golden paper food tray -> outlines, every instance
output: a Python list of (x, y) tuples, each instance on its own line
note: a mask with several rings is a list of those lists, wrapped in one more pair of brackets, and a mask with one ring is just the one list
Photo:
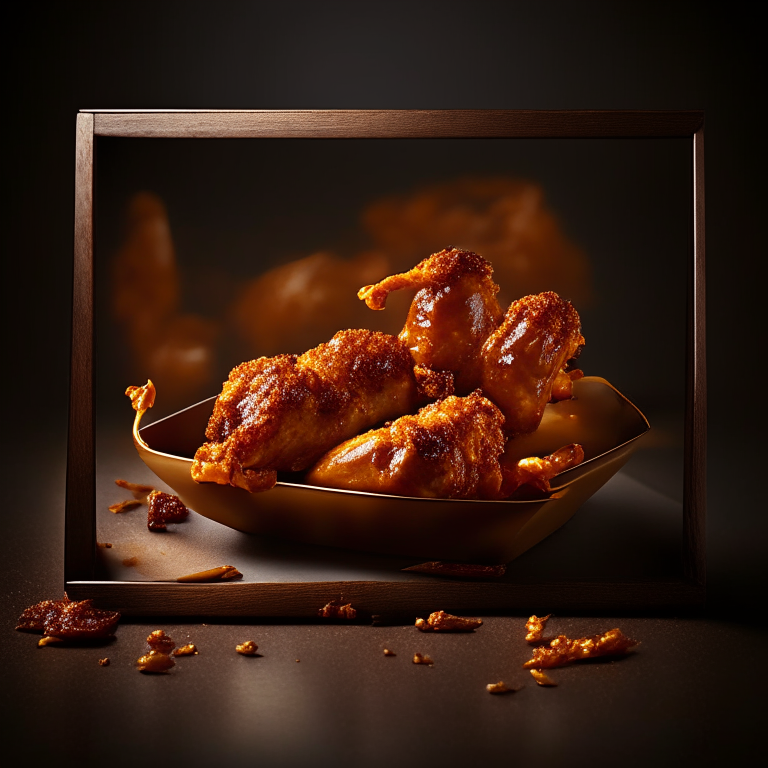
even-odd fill
[(204, 432), (216, 398), (211, 398), (136, 431), (133, 440), (143, 461), (163, 482), (170, 486), (189, 508), (210, 519), (240, 531), (308, 544), (339, 547), (382, 554), (410, 556), (433, 560), (498, 563), (507, 563), (564, 525), (578, 508), (622, 467), (650, 426), (641, 412), (603, 378), (588, 377), (575, 382), (573, 400), (548, 405), (538, 432), (515, 440), (513, 446), (519, 457), (547, 454), (569, 442), (581, 442), (585, 451), (584, 463), (560, 475), (552, 482), (554, 492), (549, 498), (531, 501), (490, 501), (413, 498), (317, 487), (281, 481), (271, 491), (252, 494), (237, 488), (193, 481), (190, 474), (193, 453), (205, 440)]

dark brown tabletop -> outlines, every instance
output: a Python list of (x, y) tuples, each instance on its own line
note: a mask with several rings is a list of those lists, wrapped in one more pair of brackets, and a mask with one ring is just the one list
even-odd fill
[[(641, 643), (626, 657), (578, 664), (550, 672), (558, 687), (540, 688), (522, 666), (532, 652), (524, 640), (526, 616), (484, 616), (481, 628), (466, 634), (420, 633), (410, 621), (389, 626), (308, 622), (160, 618), (123, 620), (113, 641), (94, 645), (37, 647), (38, 635), (12, 631), (18, 614), (30, 603), (61, 596), (63, 537), (63, 444), (60, 439), (40, 448), (36, 467), (45, 467), (45, 482), (35, 482), (36, 468), (20, 460), (14, 469), (25, 482), (12, 488), (3, 549), (7, 593), (2, 608), (4, 752), (18, 760), (30, 754), (31, 764), (86, 765), (251, 765), (452, 765), (513, 760), (543, 765), (584, 765), (607, 760), (626, 765), (715, 765), (752, 756), (759, 747), (765, 635), (758, 595), (764, 570), (759, 561), (759, 514), (747, 511), (739, 521), (725, 519), (720, 483), (711, 528), (710, 607), (700, 612), (658, 616), (554, 616), (546, 634), (590, 635), (616, 627)], [(193, 641), (200, 655), (180, 658), (169, 674), (150, 676), (137, 672), (136, 661), (145, 651), (148, 633), (162, 628), (180, 645)], [(234, 647), (249, 638), (258, 644), (259, 657), (239, 656)], [(519, 691), (501, 696), (489, 695), (485, 685), (501, 681)], [(431, 656), (434, 666), (413, 665), (415, 652)], [(755, 537), (744, 537), (744, 524), (754, 525)]]

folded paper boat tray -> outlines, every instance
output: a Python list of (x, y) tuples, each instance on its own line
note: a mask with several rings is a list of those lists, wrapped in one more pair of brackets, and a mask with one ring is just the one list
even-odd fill
[(322, 488), (290, 482), (280, 482), (270, 491), (252, 494), (235, 487), (193, 482), (190, 472), (194, 452), (205, 440), (204, 432), (216, 398), (211, 398), (135, 431), (133, 440), (144, 463), (195, 512), (217, 522), (243, 532), (313, 545), (330, 546), (381, 554), (411, 556), (422, 559), (477, 563), (508, 563), (565, 524), (580, 506), (624, 465), (650, 426), (641, 412), (604, 379), (591, 376), (575, 382), (574, 400), (548, 405), (538, 432), (514, 441), (515, 456), (545, 455), (567, 443), (580, 442), (586, 451), (584, 463), (555, 477), (551, 497), (532, 501), (487, 501), (414, 498)]

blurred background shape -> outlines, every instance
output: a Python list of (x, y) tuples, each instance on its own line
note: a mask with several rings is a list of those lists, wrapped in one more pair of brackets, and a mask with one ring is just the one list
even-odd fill
[[(322, 251), (273, 268), (249, 281), (241, 292), (233, 300), (228, 317), (245, 346), (247, 357), (270, 356), (282, 353), (301, 353), (332, 337), (336, 331), (351, 328), (370, 328), (379, 320), (357, 297), (357, 290), (362, 286), (376, 281), (387, 274), (388, 264), (386, 257), (376, 253), (363, 253), (351, 259), (344, 259), (331, 253)], [(388, 332), (399, 332), (390, 315), (384, 318)]]
[(501, 286), (500, 304), (505, 307), (513, 300), (529, 294), (550, 290), (560, 293), (582, 308), (591, 298), (592, 292), (589, 261), (585, 253), (564, 234), (556, 217), (547, 206), (543, 190), (538, 184), (514, 178), (499, 176), (495, 177), (466, 177), (422, 187), (408, 194), (389, 196), (369, 206), (363, 215), (363, 222), (376, 247), (386, 253), (396, 271), (405, 271), (427, 256), (451, 245), (479, 253), (494, 266), (494, 280)]
[(127, 384), (153, 379), (166, 409), (183, 407), (216, 392), (231, 366), (250, 358), (302, 352), (331, 338), (336, 331), (348, 328), (368, 328), (396, 334), (401, 330), (413, 292), (393, 294), (385, 311), (374, 312), (356, 297), (358, 289), (393, 273), (405, 271), (433, 253), (453, 245), (478, 252), (493, 264), (503, 306), (523, 295), (548, 290), (559, 291), (583, 308), (592, 298), (589, 262), (584, 252), (564, 235), (538, 184), (507, 177), (463, 177), (381, 197), (365, 206), (349, 232), (338, 233), (337, 241), (363, 243), (369, 246), (345, 258), (317, 243), (318, 251), (299, 258), (277, 260), (278, 264), (259, 272), (259, 268), (276, 260), (259, 258), (260, 243), (255, 238), (250, 247), (255, 256), (247, 265), (220, 254), (213, 256), (223, 297), (207, 316), (183, 311), (185, 285), (191, 293), (205, 293), (211, 271), (195, 274), (193, 264), (179, 265), (166, 207), (158, 195), (144, 191), (134, 194), (125, 204), (123, 237), (111, 263), (111, 306), (121, 345), (127, 354), (123, 362)]
[(143, 378), (151, 378), (169, 404), (181, 406), (192, 403), (213, 385), (215, 378), (215, 344), (218, 334), (218, 324), (215, 320), (180, 311), (181, 286), (178, 264), (165, 206), (158, 196), (147, 192), (139, 192), (129, 200), (125, 213), (125, 231), (123, 243), (112, 259), (112, 312), (129, 357), (129, 384), (141, 383)]

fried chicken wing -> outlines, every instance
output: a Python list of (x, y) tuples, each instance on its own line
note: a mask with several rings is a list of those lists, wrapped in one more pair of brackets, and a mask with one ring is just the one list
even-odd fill
[(406, 496), (468, 499), (472, 498), (489, 499), (498, 498), (502, 479), (498, 459), (504, 449), (503, 416), (496, 406), (477, 391), (466, 397), (452, 396), (424, 407), (415, 415), (406, 415), (380, 429), (373, 430), (353, 438), (329, 451), (308, 473), (305, 482), (321, 486)]
[(191, 475), (195, 481), (234, 485), (251, 492), (267, 490), (275, 485), (277, 471), (298, 471), (307, 468), (332, 447), (379, 422), (413, 410), (417, 403), (417, 386), (413, 371), (413, 362), (406, 346), (396, 338), (382, 333), (363, 330), (348, 330), (337, 333), (331, 340), (299, 356), (283, 355), (246, 362), (233, 369), (216, 402), (206, 433), (209, 442), (197, 449)]
[(480, 374), (479, 357), (480, 349), (487, 338), (498, 326), (503, 316), (496, 297), (500, 287), (492, 280), (493, 269), (487, 261), (473, 252), (450, 248), (434, 254), (407, 272), (390, 276), (376, 284), (362, 287), (357, 295), (372, 309), (379, 310), (384, 309), (389, 293), (405, 288), (414, 287), (419, 289), (411, 305), (405, 326), (398, 337), (407, 344), (416, 363), (438, 371), (450, 371), (454, 374), (456, 394), (467, 394), (478, 386)]
[(570, 396), (570, 389), (563, 386), (563, 378), (571, 378), (564, 373), (567, 362), (576, 356), (584, 343), (578, 313), (572, 305), (552, 291), (520, 298), (511, 304), (500, 326), (486, 340), (481, 352), (482, 362), (481, 386), (484, 392), (501, 410), (505, 417), (505, 430), (509, 435), (523, 434), (535, 431), (541, 420), (545, 405), (551, 400), (556, 381), (558, 385), (556, 395)]

